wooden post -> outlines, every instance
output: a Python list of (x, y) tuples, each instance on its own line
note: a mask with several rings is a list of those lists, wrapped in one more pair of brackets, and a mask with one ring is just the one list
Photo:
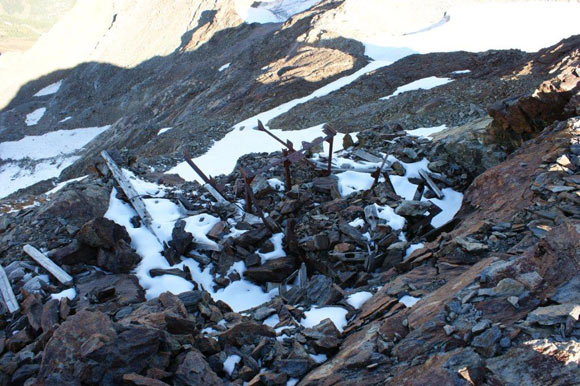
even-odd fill
[(67, 273), (63, 270), (37, 249), (28, 244), (23, 247), (24, 252), (26, 253), (51, 274), (61, 283), (67, 286), (73, 284), (73, 278)]
[(5, 271), (1, 265), (0, 267), (0, 291), (4, 300), (6, 306), (9, 312), (9, 313), (13, 313), (19, 310), (20, 308), (13, 291)]

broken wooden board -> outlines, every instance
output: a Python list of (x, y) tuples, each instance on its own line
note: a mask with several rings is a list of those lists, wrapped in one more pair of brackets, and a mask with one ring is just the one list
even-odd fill
[(24, 252), (26, 253), (40, 265), (44, 268), (51, 274), (61, 283), (66, 286), (70, 286), (73, 282), (73, 278), (53, 262), (41, 252), (32, 246), (27, 244), (23, 248)]
[(352, 152), (352, 155), (354, 155), (364, 160), (369, 162), (378, 163), (383, 161), (383, 159), (365, 151), (361, 149), (357, 149)]
[(152, 227), (152, 217), (146, 208), (145, 203), (129, 181), (122, 172), (115, 162), (106, 151), (102, 150), (101, 154), (115, 179), (122, 190), (130, 201), (133, 207), (145, 225), (157, 236)]
[(11, 286), (11, 285), (4, 269), (1, 265), (0, 267), (0, 291), (4, 300), (4, 302), (9, 313), (13, 313), (19, 310), (20, 308)]
[(437, 197), (438, 199), (442, 199), (444, 196), (440, 189), (437, 186), (433, 181), (427, 172), (426, 172), (422, 169), (419, 170), (419, 175), (423, 178), (429, 187), (434, 193)]

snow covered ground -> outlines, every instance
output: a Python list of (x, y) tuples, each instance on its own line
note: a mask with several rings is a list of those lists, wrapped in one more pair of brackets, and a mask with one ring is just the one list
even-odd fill
[(7, 182), (0, 185), (0, 199), (18, 190), (47, 179), (58, 177), (63, 170), (80, 158), (76, 153), (97, 136), (107, 130), (110, 126), (99, 127), (81, 128), (70, 130), (60, 130), (37, 136), (26, 136), (20, 140), (0, 143), (0, 160), (8, 161), (0, 166), (0, 181)]
[(26, 126), (33, 126), (37, 124), (43, 116), (46, 111), (46, 107), (42, 107), (37, 109), (30, 113), (26, 115), (25, 122)]

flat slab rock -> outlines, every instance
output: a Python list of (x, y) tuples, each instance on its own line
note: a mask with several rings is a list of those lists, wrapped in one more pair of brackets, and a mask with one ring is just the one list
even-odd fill
[(527, 318), (527, 321), (531, 323), (536, 323), (544, 325), (553, 325), (567, 322), (568, 318), (572, 318), (578, 322), (580, 315), (580, 305), (576, 304), (559, 304), (561, 305), (556, 305), (544, 307), (540, 307), (530, 313)]

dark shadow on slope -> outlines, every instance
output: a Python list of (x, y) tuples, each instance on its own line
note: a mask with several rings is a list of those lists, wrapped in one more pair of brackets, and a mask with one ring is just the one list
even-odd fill
[[(181, 45), (169, 56), (152, 58), (130, 69), (97, 62), (83, 63), (73, 68), (57, 71), (25, 84), (7, 107), (0, 112), (0, 141), (15, 141), (26, 135), (39, 135), (56, 130), (113, 124), (112, 128), (94, 141), (87, 148), (89, 157), (95, 158), (102, 149), (128, 148), (135, 157), (164, 155), (180, 152), (186, 148), (195, 155), (203, 152), (213, 140), (221, 137), (238, 121), (298, 97), (305, 96), (324, 85), (364, 66), (367, 61), (362, 44), (356, 41), (340, 38), (311, 45), (298, 42), (297, 38), (310, 30), (314, 13), (281, 27), (277, 24), (243, 24), (217, 32), (205, 43), (191, 52), (186, 49), (187, 43), (197, 30), (213, 20), (215, 13), (205, 12), (202, 19), (206, 22), (183, 35)], [(316, 69), (318, 53), (331, 51), (338, 56), (351, 58), (326, 76), (313, 81), (299, 75), (284, 78), (284, 82), (266, 83), (257, 79), (274, 63), (283, 63), (296, 52), (296, 47), (310, 49), (310, 60), (302, 64)], [(40, 97), (32, 97), (38, 90), (64, 77), (64, 81), (57, 94)], [(46, 107), (47, 111), (37, 125), (28, 127), (23, 124), (26, 115), (40, 107)], [(63, 177), (84, 173), (91, 160), (74, 164)], [(157, 136), (157, 130), (163, 127), (175, 128), (163, 136)], [(224, 71), (218, 71), (226, 63), (232, 64)], [(175, 161), (164, 160), (166, 165)]]

